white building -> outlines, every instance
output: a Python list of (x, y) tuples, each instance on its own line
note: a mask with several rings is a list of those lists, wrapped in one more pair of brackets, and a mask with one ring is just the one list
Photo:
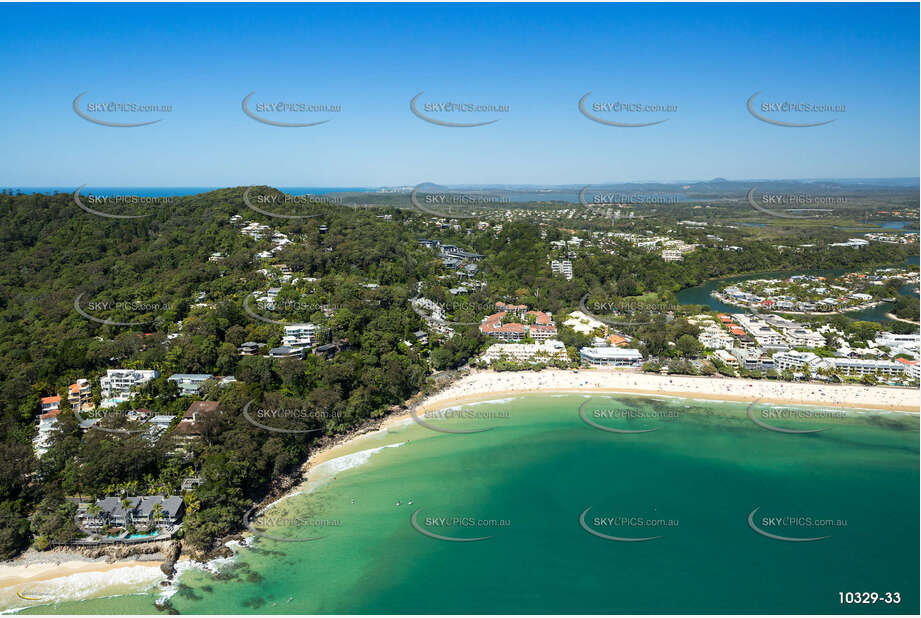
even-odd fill
[(555, 359), (566, 361), (568, 357), (563, 343), (557, 340), (546, 340), (538, 343), (528, 344), (517, 343), (505, 344), (494, 344), (487, 349), (482, 358), (488, 364), (503, 358), (519, 362), (537, 362)]
[(717, 349), (715, 352), (715, 356), (723, 363), (729, 366), (734, 367), (738, 367), (739, 363), (735, 356), (731, 355), (727, 350), (721, 349)]
[(572, 271), (572, 262), (569, 260), (560, 261), (554, 260), (551, 263), (551, 269), (554, 274), (562, 274), (567, 280), (571, 280), (573, 278)]
[(773, 358), (777, 371), (798, 371), (804, 369), (807, 365), (811, 365), (821, 359), (816, 354), (809, 352), (800, 352), (793, 350), (775, 353)]
[(317, 325), (310, 323), (286, 325), (284, 328), (284, 336), (282, 340), (282, 345), (291, 347), (304, 346), (310, 346), (313, 342), (318, 329)]
[(732, 348), (735, 340), (733, 336), (721, 328), (717, 327), (706, 328), (699, 334), (698, 339), (702, 346), (709, 349), (720, 350), (727, 350)]
[(832, 243), (828, 246), (832, 246), (849, 247), (854, 248), (866, 246), (869, 244), (869, 241), (863, 239), (857, 238), (852, 238), (847, 241), (840, 243)]
[(878, 374), (884, 376), (896, 376), (907, 372), (907, 366), (901, 363), (882, 360), (871, 360), (842, 358), (834, 357), (836, 358), (825, 359), (821, 362), (817, 363), (817, 366), (829, 366), (837, 373), (841, 373), (847, 375), (859, 375)]
[(802, 347), (815, 348), (822, 347), (826, 345), (825, 337), (819, 333), (809, 329), (800, 327), (787, 330), (785, 334), (789, 344), (794, 347)]
[(642, 356), (638, 350), (629, 348), (611, 347), (583, 347), (580, 351), (581, 360), (584, 365), (593, 366), (638, 367), (642, 364)]
[(124, 397), (129, 395), (132, 389), (149, 381), (159, 377), (159, 372), (155, 370), (115, 369), (109, 369), (105, 377), (100, 378), (101, 393), (103, 398), (118, 397)]
[(766, 347), (770, 347), (783, 346), (786, 341), (783, 335), (770, 327), (766, 321), (758, 317), (744, 314), (733, 314), (733, 318), (755, 339), (759, 346)]
[(683, 255), (680, 250), (672, 249), (666, 249), (662, 251), (661, 257), (664, 261), (668, 262), (672, 262), (683, 261)]

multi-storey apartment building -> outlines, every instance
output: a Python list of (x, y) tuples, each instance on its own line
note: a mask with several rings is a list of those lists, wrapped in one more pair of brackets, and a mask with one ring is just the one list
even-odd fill
[(159, 372), (155, 370), (115, 369), (109, 369), (105, 377), (100, 378), (100, 384), (102, 392), (102, 396), (106, 398), (122, 396), (127, 396), (132, 389), (149, 381), (159, 377)]

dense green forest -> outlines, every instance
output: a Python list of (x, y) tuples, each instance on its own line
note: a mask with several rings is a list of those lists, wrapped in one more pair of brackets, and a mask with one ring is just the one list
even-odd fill
[[(546, 263), (551, 241), (567, 238), (567, 232), (530, 223), (507, 223), (499, 234), (465, 221), (457, 229), (436, 225), (420, 212), (390, 207), (366, 208), (311, 204), (298, 211), (318, 215), (304, 220), (269, 217), (250, 210), (242, 201), (243, 187), (168, 200), (155, 208), (136, 203), (117, 213), (149, 216), (133, 219), (102, 218), (79, 209), (72, 195), (0, 195), (0, 443), (0, 559), (12, 556), (33, 542), (40, 547), (69, 540), (77, 533), (66, 497), (178, 492), (181, 479), (197, 474), (204, 482), (188, 494), (184, 534), (193, 547), (209, 550), (223, 536), (241, 529), (243, 513), (271, 489), (274, 478), (296, 471), (318, 439), (353, 428), (424, 390), (433, 372), (461, 367), (486, 345), (475, 326), (457, 329), (455, 336), (423, 346), (406, 344), (425, 323), (409, 306), (421, 282), (435, 300), (450, 302), (439, 257), (416, 240), (433, 237), (486, 255), (479, 267), (488, 284), (468, 296), (472, 308), (500, 300), (514, 301), (557, 314), (578, 308), (584, 294), (673, 304), (675, 292), (710, 278), (771, 269), (834, 268), (898, 262), (918, 247), (872, 245), (858, 252), (842, 247), (779, 253), (768, 241), (751, 241), (740, 254), (702, 247), (677, 265), (626, 245), (576, 261), (572, 281), (552, 276)], [(158, 369), (161, 377), (143, 386), (133, 404), (179, 418), (191, 402), (165, 379), (173, 373), (206, 373), (237, 378), (230, 386), (210, 385), (204, 398), (220, 401), (222, 414), (204, 420), (201, 439), (180, 451), (170, 435), (153, 445), (134, 432), (81, 431), (73, 414), (61, 414), (48, 452), (38, 460), (31, 449), (40, 397), (60, 394), (78, 378), (90, 378), (98, 398), (98, 378), (111, 368)], [(240, 356), (236, 349), (246, 340), (279, 345), (283, 328), (272, 321), (312, 321), (322, 326), (321, 338), (342, 350), (329, 358), (309, 354), (305, 360)], [(257, 271), (271, 263), (285, 263), (299, 283), (282, 286), (277, 311), (258, 310), (269, 319), (256, 319), (243, 307), (247, 297), (274, 284)], [(252, 400), (267, 408), (308, 410), (309, 420), (279, 427), (321, 430), (310, 433), (268, 432), (248, 421), (242, 411)], [(268, 239), (255, 240), (230, 223), (232, 214), (265, 224), (293, 240), (265, 264), (253, 257), (271, 246)], [(691, 332), (682, 324), (643, 327), (650, 354)], [(128, 422), (114, 417), (105, 421), (115, 429)], [(563, 334), (567, 346), (585, 343)], [(468, 322), (478, 322), (485, 314), (473, 311)], [(101, 319), (86, 319), (77, 308)], [(208, 261), (218, 251), (224, 259)]]

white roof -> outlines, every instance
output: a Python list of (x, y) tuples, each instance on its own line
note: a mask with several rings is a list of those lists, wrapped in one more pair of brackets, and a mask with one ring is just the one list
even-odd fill
[(638, 350), (629, 348), (609, 347), (583, 347), (580, 352), (592, 357), (602, 359), (640, 359), (643, 357)]

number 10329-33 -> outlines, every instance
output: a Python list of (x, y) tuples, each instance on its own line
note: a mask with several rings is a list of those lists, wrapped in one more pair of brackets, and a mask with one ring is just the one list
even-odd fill
[(887, 592), (883, 593), (869, 592), (839, 592), (839, 603), (844, 604), (874, 604), (878, 602), (882, 602), (886, 604), (899, 604), (901, 601), (901, 596), (899, 592)]

